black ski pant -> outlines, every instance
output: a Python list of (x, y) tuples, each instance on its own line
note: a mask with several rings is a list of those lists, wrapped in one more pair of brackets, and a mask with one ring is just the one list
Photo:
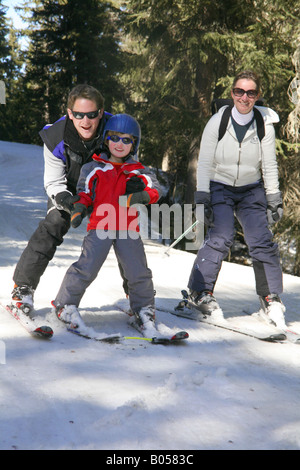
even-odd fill
[(20, 286), (25, 285), (30, 286), (35, 290), (39, 282), (41, 277), (55, 253), (58, 246), (62, 244), (63, 238), (70, 228), (70, 216), (67, 212), (56, 209), (49, 198), (48, 205), (48, 211), (45, 219), (40, 222), (36, 230), (31, 237), (17, 264), (13, 277), (14, 283)]

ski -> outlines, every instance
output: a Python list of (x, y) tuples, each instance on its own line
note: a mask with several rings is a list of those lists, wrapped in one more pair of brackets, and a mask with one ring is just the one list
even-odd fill
[(56, 319), (62, 324), (66, 327), (66, 331), (81, 337), (91, 340), (114, 343), (121, 341), (121, 336), (119, 333), (110, 335), (102, 332), (101, 333), (96, 331), (91, 327), (85, 324), (84, 320), (80, 317), (76, 323), (71, 323), (65, 321), (57, 315), (56, 308), (53, 302), (52, 303), (53, 308), (51, 313), (54, 314)]
[(230, 331), (257, 339), (264, 342), (281, 343), (287, 340), (286, 334), (282, 332), (278, 332), (273, 334), (267, 335), (260, 335), (259, 333), (252, 331), (248, 329), (240, 328), (229, 324), (225, 319), (221, 321), (215, 320), (207, 315), (202, 314), (199, 310), (196, 309), (192, 302), (189, 301), (187, 292), (182, 290), (183, 298), (179, 303), (177, 307), (173, 310), (167, 310), (172, 314), (176, 316), (185, 318), (191, 320), (205, 323), (210, 325), (216, 327)]
[(283, 333), (286, 337), (289, 342), (296, 344), (300, 344), (300, 337), (299, 333), (298, 333), (294, 331), (289, 328), (287, 328), (282, 330)]
[(282, 333), (273, 334), (265, 336), (258, 334), (247, 329), (244, 329), (232, 326), (226, 323), (226, 319), (224, 322), (219, 322), (208, 319), (208, 317), (204, 317), (201, 313), (191, 312), (187, 312), (182, 309), (176, 309), (170, 312), (174, 315), (192, 320), (201, 322), (217, 327), (234, 332), (251, 337), (255, 338), (262, 341), (269, 342), (282, 342), (286, 341), (286, 335)]
[(28, 316), (23, 311), (12, 304), (10, 305), (4, 305), (0, 304), (2, 308), (11, 314), (25, 329), (32, 337), (47, 339), (50, 339), (53, 335), (53, 331), (51, 327), (46, 325), (38, 326), (35, 319)]
[(71, 326), (67, 326), (67, 331), (84, 338), (93, 340), (101, 342), (107, 342), (114, 343), (119, 342), (125, 337), (123, 337), (119, 334), (110, 334), (112, 335), (101, 333), (93, 332), (89, 332), (86, 330), (79, 327), (75, 328)]
[(78, 328), (67, 327), (67, 331), (68, 331), (78, 336), (96, 341), (102, 342), (115, 343), (119, 343), (123, 341), (132, 340), (147, 341), (154, 344), (165, 344), (183, 339), (180, 334), (177, 333), (171, 337), (156, 337), (134, 336), (126, 336), (119, 334), (115, 334), (107, 335), (103, 334), (91, 333), (84, 332)]
[(288, 342), (290, 342), (296, 344), (300, 344), (300, 334), (294, 331), (290, 328), (288, 326), (285, 328), (281, 328), (277, 327), (275, 323), (274, 324), (267, 315), (261, 309), (259, 312), (251, 314), (247, 314), (254, 318), (264, 322), (265, 323), (274, 328), (279, 332), (285, 335)]

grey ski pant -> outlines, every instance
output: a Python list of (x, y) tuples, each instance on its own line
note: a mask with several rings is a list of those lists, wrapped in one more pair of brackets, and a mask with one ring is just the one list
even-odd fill
[[(188, 285), (189, 289), (199, 292), (206, 290), (213, 292), (221, 266), (222, 262), (228, 254), (234, 238), (234, 215), (238, 219), (242, 227), (245, 240), (252, 258), (256, 284), (256, 291), (259, 296), (265, 296), (271, 293), (276, 294), (282, 293), (282, 275), (277, 244), (272, 241), (272, 234), (269, 230), (266, 211), (267, 205), (264, 188), (262, 182), (237, 188), (213, 182), (211, 182), (211, 199), (214, 216), (214, 226), (209, 229), (204, 243), (198, 252), (190, 277)], [(234, 289), (234, 278), (233, 281), (233, 291)]]
[[(94, 281), (108, 255), (110, 248), (113, 247), (128, 283), (128, 287), (130, 306), (133, 311), (138, 311), (143, 307), (154, 305), (154, 289), (152, 279), (152, 272), (148, 267), (143, 243), (140, 237), (133, 239), (128, 236), (125, 240), (123, 231), (121, 239), (119, 231), (114, 239), (108, 238), (99, 238), (99, 231), (95, 230), (90, 230), (84, 239), (82, 247), (82, 251), (78, 261), (72, 264), (66, 273), (61, 286), (54, 302), (55, 306), (74, 305), (79, 306), (81, 299), (89, 285)], [(101, 302), (101, 284), (99, 287), (99, 299)], [(105, 233), (101, 231), (102, 235)]]

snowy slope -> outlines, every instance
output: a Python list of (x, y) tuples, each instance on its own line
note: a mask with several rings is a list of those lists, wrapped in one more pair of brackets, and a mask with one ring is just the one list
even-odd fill
[[(0, 449), (47, 449), (166, 450), (251, 449), (300, 449), (300, 345), (286, 344), (270, 344), (206, 325), (198, 324), (158, 311), (157, 319), (173, 329), (188, 329), (191, 338), (185, 345), (171, 346), (152, 345), (143, 341), (131, 341), (116, 345), (92, 342), (65, 332), (64, 327), (50, 315), (50, 302), (55, 296), (66, 269), (78, 257), (85, 227), (71, 230), (46, 271), (36, 292), (35, 299), (41, 320), (51, 319), (56, 335), (49, 341), (31, 339), (14, 318), (0, 311)], [(10, 296), (14, 267), (31, 234), (45, 214), (46, 200), (43, 188), (42, 147), (0, 142), (0, 279), (2, 288), (0, 302), (7, 302)], [(111, 306), (123, 297), (121, 281), (114, 256), (111, 252), (98, 278), (89, 289), (82, 301), (81, 312), (88, 324), (101, 331), (135, 334), (127, 324), (127, 317)], [(185, 287), (195, 255), (174, 250), (164, 257), (165, 247), (152, 243), (146, 243), (149, 266), (152, 270), (159, 305), (168, 307), (179, 299), (181, 289)], [(245, 314), (258, 310), (252, 268), (224, 263), (215, 293), (227, 317), (236, 325), (253, 321)], [(299, 301), (300, 293), (300, 278), (284, 275), (285, 292), (282, 297), (287, 307), (287, 320), (300, 333)]]

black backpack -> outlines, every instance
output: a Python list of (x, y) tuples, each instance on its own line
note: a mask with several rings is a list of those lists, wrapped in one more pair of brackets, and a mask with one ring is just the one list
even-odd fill
[[(222, 107), (227, 105), (227, 107), (224, 111), (220, 124), (219, 131), (218, 142), (222, 139), (226, 131), (229, 118), (231, 114), (231, 110), (233, 106), (233, 99), (224, 99), (220, 98), (212, 101), (211, 110), (213, 115)], [(261, 141), (265, 135), (265, 130), (263, 118), (261, 114), (258, 109), (254, 107), (253, 109), (254, 113), (254, 117), (256, 121), (257, 127), (257, 132), (259, 140)], [(255, 104), (259, 106), (263, 105), (262, 101), (258, 100)]]

